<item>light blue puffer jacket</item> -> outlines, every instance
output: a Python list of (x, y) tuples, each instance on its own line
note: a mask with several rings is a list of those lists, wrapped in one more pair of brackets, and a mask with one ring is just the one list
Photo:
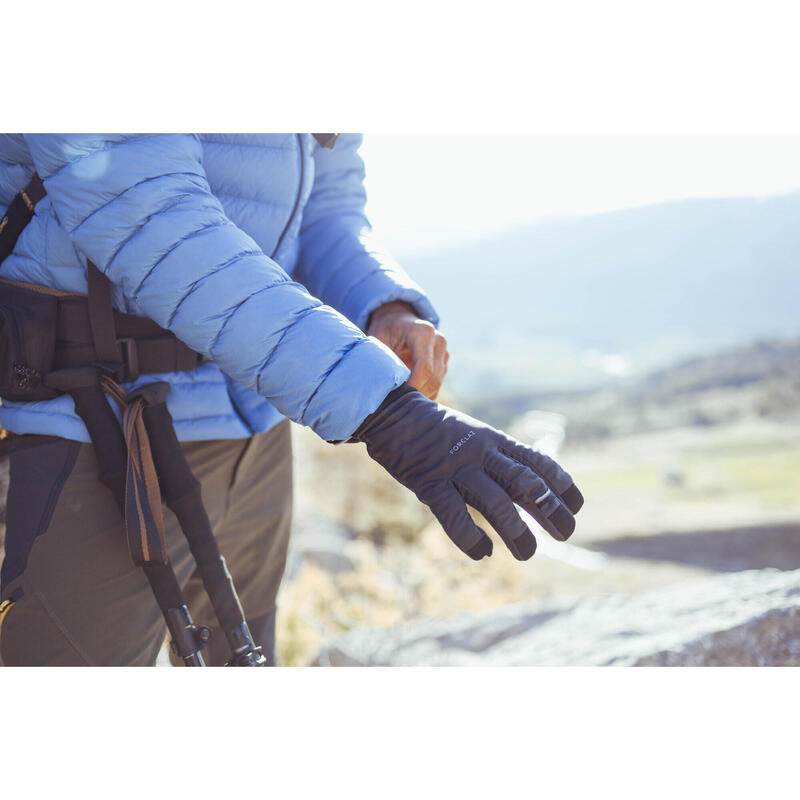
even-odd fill
[[(389, 258), (374, 248), (364, 211), (363, 164), (358, 154), (361, 136), (341, 135), (333, 150), (322, 149), (309, 134), (191, 135), (43, 135), (0, 135), (0, 208), (5, 208), (37, 169), (48, 191), (0, 272), (0, 276), (85, 294), (87, 257), (106, 273), (113, 283), (115, 309), (151, 318), (213, 361), (191, 372), (159, 376), (173, 385), (168, 402), (180, 440), (239, 438), (268, 430), (285, 415), (329, 440), (346, 439), (388, 393), (408, 378), (408, 370), (385, 346), (361, 333), (372, 310), (396, 298), (411, 303), (422, 317), (436, 323), (436, 313), (419, 287)], [(48, 434), (88, 442), (88, 435), (68, 395), (44, 403), (2, 403), (0, 425), (13, 432)], [(129, 388), (154, 380), (154, 376), (140, 376)]]

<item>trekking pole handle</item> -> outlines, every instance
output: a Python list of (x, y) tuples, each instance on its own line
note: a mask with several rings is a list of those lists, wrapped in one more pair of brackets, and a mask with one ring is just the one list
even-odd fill
[(186, 666), (205, 666), (200, 650), (211, 639), (211, 630), (206, 626), (198, 626), (194, 624), (187, 606), (184, 605), (178, 608), (171, 608), (167, 610), (165, 616), (172, 639), (170, 645), (174, 653), (182, 658)]
[(242, 622), (238, 627), (229, 632), (229, 640), (236, 643), (231, 659), (225, 666), (267, 666), (267, 661), (263, 654), (260, 646), (256, 646), (253, 640), (246, 622)]

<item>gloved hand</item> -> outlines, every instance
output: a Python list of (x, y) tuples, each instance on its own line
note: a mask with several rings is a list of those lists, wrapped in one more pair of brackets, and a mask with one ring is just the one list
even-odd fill
[(500, 535), (511, 552), (518, 560), (528, 560), (536, 550), (536, 540), (514, 508), (513, 503), (519, 504), (549, 533), (560, 542), (569, 538), (575, 527), (574, 514), (582, 507), (583, 497), (568, 474), (553, 460), (478, 420), (429, 400), (405, 383), (389, 394), (378, 409), (365, 420), (349, 440), (366, 443), (368, 453), (396, 479), (415, 493), (419, 500), (428, 505), (448, 535), (458, 547), (476, 561), (492, 554), (492, 544), (485, 532), (475, 525), (466, 508), (467, 503), (482, 513)]

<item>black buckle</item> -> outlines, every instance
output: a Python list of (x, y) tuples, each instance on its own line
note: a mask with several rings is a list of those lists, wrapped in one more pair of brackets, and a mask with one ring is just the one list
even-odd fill
[(137, 343), (134, 338), (127, 337), (116, 340), (121, 352), (122, 367), (120, 381), (125, 382), (136, 380), (140, 375)]

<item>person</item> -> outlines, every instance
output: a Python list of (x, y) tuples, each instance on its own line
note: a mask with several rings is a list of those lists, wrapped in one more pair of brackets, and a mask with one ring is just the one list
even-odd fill
[[(292, 472), (289, 420), (310, 427), (327, 442), (365, 442), (368, 454), (430, 507), (454, 543), (475, 560), (492, 555), (491, 539), (471, 520), (465, 503), (480, 510), (519, 560), (532, 556), (536, 540), (512, 506), (520, 503), (554, 538), (567, 539), (583, 500), (569, 475), (554, 462), (484, 424), (436, 402), (449, 357), (436, 312), (422, 289), (374, 243), (366, 214), (359, 135), (262, 134), (22, 135), (0, 136), (0, 207), (6, 207), (36, 172), (47, 190), (0, 270), (0, 278), (85, 296), (91, 263), (110, 281), (115, 310), (156, 322), (204, 358), (199, 366), (158, 375), (171, 385), (167, 401), (184, 454), (200, 485), (215, 537), (232, 573), (253, 637), (273, 664), (276, 596), (285, 565), (291, 519)], [(98, 456), (69, 393), (27, 403), (3, 398), (0, 421), (11, 443), (5, 556), (0, 574), (0, 657), (4, 665), (154, 665), (166, 628), (143, 574), (130, 560), (119, 507), (98, 478)], [(175, 517), (165, 513), (165, 539), (169, 557), (193, 615), (213, 629), (211, 606)], [(207, 664), (224, 664), (227, 656), (223, 637), (213, 635), (204, 652)], [(154, 381), (154, 375), (130, 375), (127, 391)]]

